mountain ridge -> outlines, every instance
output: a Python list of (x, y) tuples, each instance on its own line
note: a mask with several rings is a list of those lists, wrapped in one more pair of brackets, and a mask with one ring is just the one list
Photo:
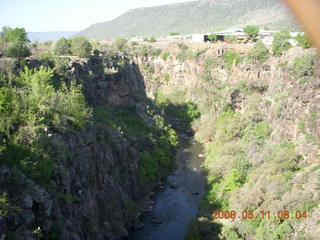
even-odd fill
[(198, 1), (185, 2), (151, 7), (138, 8), (129, 10), (113, 20), (94, 24), (80, 32), (75, 34), (98, 40), (109, 39), (119, 37), (126, 37), (165, 36), (172, 32), (179, 32), (183, 34), (188, 34), (212, 31), (213, 28), (221, 27), (226, 28), (234, 26), (244, 26), (248, 24), (253, 24), (261, 26), (266, 26), (276, 30), (278, 29), (287, 28), (291, 30), (297, 29), (297, 25), (282, 2), (275, 0), (269, 0), (265, 1), (259, 0), (202, 0)]

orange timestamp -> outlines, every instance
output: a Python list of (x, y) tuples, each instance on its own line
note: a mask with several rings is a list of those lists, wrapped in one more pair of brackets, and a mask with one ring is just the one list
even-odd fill
[(287, 219), (307, 219), (308, 217), (308, 212), (306, 211), (299, 211), (299, 210), (291, 212), (287, 210), (281, 210), (274, 213), (270, 211), (265, 211), (255, 212), (250, 210), (246, 210), (239, 212), (238, 212), (234, 210), (227, 210), (223, 211), (213, 211), (212, 214), (211, 218), (214, 220), (219, 219), (245, 219), (243, 220), (252, 219), (278, 219), (282, 220)]

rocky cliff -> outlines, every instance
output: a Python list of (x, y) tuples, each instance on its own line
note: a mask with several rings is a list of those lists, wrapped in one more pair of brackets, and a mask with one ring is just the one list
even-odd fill
[[(20, 163), (32, 157), (16, 154), (12, 148), (7, 147), (1, 148), (0, 189), (1, 196), (0, 239), (71, 239), (75, 240), (86, 239), (122, 239), (128, 236), (128, 231), (134, 226), (138, 227), (138, 218), (141, 212), (141, 204), (145, 204), (146, 195), (158, 184), (160, 178), (166, 172), (162, 164), (156, 165), (161, 173), (149, 173), (148, 169), (141, 173), (141, 154), (151, 150), (158, 146), (157, 151), (161, 153), (161, 146), (167, 143), (164, 138), (165, 130), (163, 124), (161, 129), (156, 129), (156, 120), (161, 122), (161, 117), (156, 114), (156, 108), (151, 115), (152, 107), (146, 98), (144, 82), (138, 67), (132, 60), (120, 55), (106, 58), (94, 57), (84, 60), (64, 58), (65, 69), (61, 72), (56, 71), (54, 78), (56, 83), (63, 81), (68, 85), (81, 84), (88, 105), (93, 110), (93, 114), (83, 129), (58, 128), (46, 126), (39, 130), (41, 135), (33, 138), (38, 139), (50, 156), (54, 164), (52, 172), (44, 173), (48, 176), (46, 182), (39, 182)], [(34, 60), (29, 60), (28, 66), (37, 69), (44, 63)], [(168, 142), (166, 153), (162, 155), (162, 162), (173, 160), (166, 157), (172, 150)], [(21, 162), (16, 165), (9, 161), (10, 156)], [(30, 145), (19, 142), (27, 149)], [(162, 143), (157, 144), (162, 135)], [(143, 158), (147, 165), (148, 159)], [(144, 176), (145, 171), (150, 175)]]
[[(145, 78), (148, 95), (165, 107), (169, 104), (196, 103), (202, 116), (192, 124), (196, 137), (206, 145), (206, 161), (204, 166), (208, 173), (208, 192), (200, 209), (199, 216), (191, 225), (186, 239), (317, 239), (319, 235), (318, 220), (320, 211), (319, 178), (319, 138), (320, 134), (319, 115), (320, 86), (319, 63), (315, 59), (308, 63), (303, 61), (316, 53), (311, 49), (292, 48), (280, 57), (270, 56), (265, 63), (253, 63), (248, 56), (251, 47), (240, 45), (213, 45), (202, 46), (177, 44), (163, 51), (160, 57), (150, 55), (136, 58)], [(235, 210), (240, 219), (228, 219), (224, 218), (212, 220), (211, 211), (227, 211)], [(251, 210), (256, 217), (254, 220), (241, 219), (241, 212)], [(260, 211), (271, 211), (273, 220), (261, 219)], [(278, 219), (277, 213), (285, 210), (289, 211), (291, 215), (285, 219)], [(298, 220), (295, 215), (299, 211), (308, 213), (308, 217)]]
[[(207, 193), (200, 208), (199, 217), (192, 222), (186, 239), (316, 239), (319, 235), (319, 151), (320, 130), (319, 125), (319, 61), (315, 56), (315, 51), (293, 48), (286, 52), (280, 57), (271, 56), (263, 63), (255, 62), (247, 56), (251, 46), (222, 44), (212, 45), (186, 45), (179, 43), (162, 50), (161, 56), (148, 50), (131, 58), (121, 54), (107, 57), (92, 57), (85, 59), (58, 58), (52, 71), (43, 69), (42, 65), (49, 66), (51, 62), (27, 61), (28, 66), (37, 70), (23, 70), (15, 65), (15, 78), (6, 75), (0, 82), (0, 111), (3, 117), (0, 122), (0, 237), (7, 239), (122, 239), (127, 237), (129, 229), (143, 227), (139, 222), (141, 211), (150, 211), (153, 203), (147, 196), (167, 173), (174, 167), (174, 148), (177, 144), (177, 138), (173, 129), (165, 123), (163, 116), (181, 130), (195, 133), (195, 137), (204, 143), (206, 160), (204, 166), (208, 174)], [(221, 210), (235, 210), (239, 217), (244, 210), (256, 214), (269, 211), (276, 215), (280, 211), (289, 210), (293, 215), (285, 219), (262, 219), (258, 214), (256, 219), (211, 219), (211, 212)], [(76, 120), (81, 118), (85, 108), (86, 124), (79, 124)], [(298, 211), (305, 214), (301, 220), (295, 216)], [(1, 70), (2, 75), (9, 70)], [(13, 108), (8, 103), (14, 103)]]

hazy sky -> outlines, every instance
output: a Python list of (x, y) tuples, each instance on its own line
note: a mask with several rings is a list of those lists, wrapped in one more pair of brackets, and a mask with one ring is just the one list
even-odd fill
[(94, 23), (107, 21), (113, 19), (128, 10), (133, 8), (146, 7), (180, 2), (191, 1), (189, 0), (0, 0), (0, 27), (6, 26), (15, 27), (23, 27), (28, 31), (79, 31), (89, 26)]

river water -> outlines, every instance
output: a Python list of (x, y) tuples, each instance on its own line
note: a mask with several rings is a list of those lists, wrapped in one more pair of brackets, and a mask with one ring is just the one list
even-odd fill
[[(131, 240), (183, 240), (189, 223), (197, 214), (199, 204), (203, 196), (205, 189), (205, 177), (200, 168), (204, 160), (205, 159), (198, 156), (204, 152), (201, 144), (193, 140), (189, 140), (182, 143), (182, 145), (176, 156), (176, 159), (178, 167), (173, 175), (169, 176), (165, 185), (165, 188), (155, 193), (155, 202), (153, 211), (145, 215), (143, 222), (145, 227), (139, 230), (132, 232), (129, 238)], [(157, 219), (159, 224), (155, 224), (151, 223), (152, 219)], [(173, 188), (172, 184), (177, 185)]]

